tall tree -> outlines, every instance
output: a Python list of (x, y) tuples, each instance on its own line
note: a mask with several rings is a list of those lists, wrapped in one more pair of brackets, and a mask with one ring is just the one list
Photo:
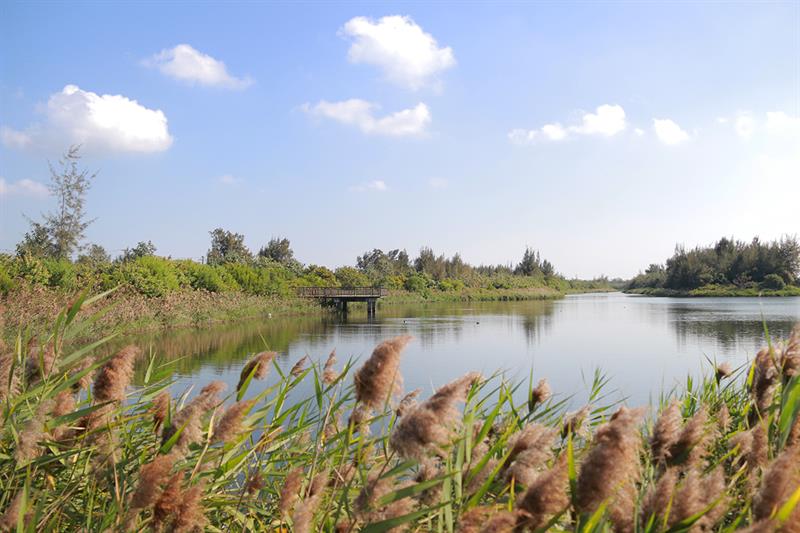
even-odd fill
[(273, 237), (269, 240), (268, 244), (260, 249), (258, 253), (258, 256), (283, 264), (288, 264), (294, 260), (293, 250), (291, 248), (291, 244), (288, 238)]
[(86, 219), (85, 208), (85, 197), (96, 174), (84, 169), (79, 169), (80, 155), (80, 145), (75, 145), (70, 147), (59, 161), (59, 169), (50, 164), (50, 174), (51, 182), (49, 186), (50, 193), (56, 198), (57, 206), (56, 210), (44, 216), (44, 224), (53, 245), (53, 255), (58, 258), (70, 258), (79, 248), (87, 227), (94, 221)]
[(244, 235), (228, 231), (221, 228), (217, 228), (210, 232), (211, 238), (211, 247), (207, 254), (207, 263), (215, 265), (218, 264), (244, 262), (252, 261), (252, 255), (250, 251), (244, 244)]

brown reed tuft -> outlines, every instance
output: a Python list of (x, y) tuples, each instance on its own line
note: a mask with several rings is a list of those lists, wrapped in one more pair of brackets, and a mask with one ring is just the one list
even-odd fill
[(254, 379), (264, 379), (268, 374), (271, 362), (277, 354), (276, 352), (264, 351), (254, 356), (243, 368), (240, 374), (240, 378), (236, 388), (237, 392), (241, 389), (245, 382), (252, 372)]
[(251, 495), (259, 493), (265, 486), (265, 482), (262, 474), (258, 470), (249, 476), (246, 483), (244, 489), (246, 494)]
[(140, 468), (139, 475), (139, 481), (130, 501), (126, 521), (128, 531), (132, 529), (139, 511), (148, 507), (156, 503), (162, 493), (162, 486), (169, 476), (174, 463), (174, 458), (169, 455), (158, 455), (150, 462), (145, 464)]
[(7, 532), (16, 531), (19, 520), (19, 516), (22, 511), (22, 509), (24, 490), (19, 490), (10, 503), (6, 510), (0, 517), (0, 531)]
[(647, 524), (651, 517), (656, 517), (658, 522), (665, 526), (665, 521), (671, 509), (674, 493), (678, 479), (678, 471), (676, 467), (667, 467), (657, 481), (649, 490), (643, 501), (641, 515), (641, 524)]
[(730, 363), (726, 361), (716, 366), (715, 373), (715, 377), (718, 384), (724, 379), (728, 378), (733, 374), (733, 369)]
[[(95, 371), (88, 371), (77, 380), (72, 386), (73, 391), (77, 392), (81, 390), (88, 390), (94, 379)], [(75, 368), (74, 372), (77, 374), (85, 371), (94, 365), (95, 362), (94, 357), (87, 355), (82, 360), (80, 364)]]
[(305, 474), (302, 467), (297, 467), (289, 472), (286, 476), (281, 490), (279, 504), (278, 508), (281, 516), (289, 516), (298, 498)]
[(708, 420), (708, 416), (705, 407), (700, 407), (693, 416), (686, 421), (676, 439), (669, 448), (668, 462), (672, 465), (685, 465), (692, 466), (697, 464), (702, 458), (707, 451), (707, 447), (710, 434), (706, 427)]
[(29, 352), (25, 370), (26, 380), (29, 386), (49, 377), (54, 368), (57, 355), (53, 341), (48, 343), (44, 349), (40, 348), (35, 340), (31, 339), (29, 346)]
[(719, 409), (716, 416), (719, 431), (722, 436), (726, 435), (729, 430), (730, 426), (731, 419), (729, 410), (726, 404), (724, 402)]
[(535, 478), (540, 468), (552, 454), (552, 444), (558, 430), (537, 423), (533, 423), (526, 426), (523, 430), (516, 434), (511, 443), (511, 450), (507, 460), (507, 467), (505, 471), (506, 480), (514, 480), (524, 486), (528, 486)]
[(328, 385), (334, 383), (339, 376), (339, 373), (333, 368), (337, 361), (335, 348), (329, 355), (325, 363), (323, 371), (323, 382)]
[(14, 453), (16, 461), (21, 464), (25, 464), (40, 456), (43, 450), (38, 443), (45, 438), (45, 421), (48, 414), (52, 409), (54, 404), (53, 400), (45, 400), (38, 405), (33, 417), (27, 421), (18, 437), (18, 443)]
[(379, 507), (379, 500), (393, 491), (410, 486), (413, 482), (404, 482), (396, 485), (391, 477), (381, 478), (376, 474), (370, 474), (367, 479), (361, 491), (354, 502), (354, 508), (358, 519), (367, 524), (387, 520), (408, 514), (413, 511), (416, 502), (409, 497), (399, 499)]
[(120, 402), (125, 399), (127, 389), (133, 376), (133, 368), (135, 360), (142, 351), (137, 347), (130, 345), (122, 349), (101, 368), (94, 382), (93, 391), (95, 403)]
[(597, 429), (586, 457), (581, 466), (577, 481), (576, 500), (576, 509), (583, 514), (592, 514), (604, 501), (609, 500), (609, 516), (616, 530), (626, 532), (632, 530), (636, 495), (635, 483), (639, 479), (640, 467), (639, 462), (640, 438), (637, 426), (643, 414), (643, 409), (632, 410), (622, 406), (608, 421)]
[(372, 409), (379, 409), (394, 395), (399, 393), (402, 389), (402, 377), (399, 371), (400, 354), (413, 337), (407, 336), (399, 336), (380, 343), (373, 351), (370, 357), (354, 375), (354, 382), (357, 401)]
[[(438, 458), (425, 458), (420, 462), (418, 472), (414, 479), (415, 483), (420, 483), (432, 480), (443, 473), (441, 462)], [(424, 505), (433, 505), (440, 500), (443, 487), (441, 483), (427, 489), (423, 490), (419, 497), (420, 502)]]
[[(800, 486), (800, 447), (789, 447), (784, 450), (771, 464), (764, 474), (759, 492), (754, 499), (753, 512), (756, 520), (768, 519), (785, 503)], [(796, 506), (788, 521), (800, 528), (800, 506)]]
[(510, 533), (516, 530), (518, 520), (521, 513), (517, 512), (509, 511), (499, 508), (488, 506), (479, 506), (471, 509), (461, 515), (458, 525), (457, 532), (462, 533)]
[(177, 513), (181, 503), (181, 483), (183, 475), (180, 471), (172, 475), (158, 498), (153, 505), (153, 523), (154, 531), (160, 531)]
[(291, 368), (290, 373), (291, 376), (296, 377), (303, 373), (306, 364), (309, 359), (307, 355), (306, 355), (296, 362), (295, 365)]
[(700, 513), (713, 504), (715, 505), (698, 519), (689, 530), (690, 533), (697, 533), (703, 531), (711, 531), (725, 510), (725, 506), (721, 499), (725, 493), (725, 483), (724, 474), (722, 468), (718, 467), (704, 478), (697, 469), (691, 468), (679, 486), (674, 496), (672, 510), (669, 517), (668, 525), (671, 527)]
[(791, 378), (800, 374), (800, 323), (793, 328), (789, 338), (783, 346), (780, 359), (780, 364), (783, 375), (786, 379)]
[(565, 415), (562, 427), (561, 434), (562, 439), (566, 438), (570, 433), (574, 435), (582, 435), (586, 434), (585, 427), (585, 422), (591, 411), (591, 407), (587, 405), (577, 411), (568, 413)]
[(396, 409), (395, 412), (398, 417), (402, 417), (411, 410), (418, 405), (416, 399), (421, 394), (421, 389), (417, 388), (404, 396), (401, 400)]
[(152, 402), (152, 406), (149, 412), (152, 416), (154, 425), (156, 432), (162, 426), (168, 415), (171, 405), (171, 398), (169, 392), (163, 391), (154, 398)]
[(162, 444), (166, 443), (179, 429), (183, 428), (175, 443), (173, 451), (181, 455), (185, 455), (190, 444), (197, 442), (202, 438), (201, 423), (201, 417), (219, 402), (218, 394), (224, 390), (225, 384), (220, 381), (214, 381), (205, 386), (196, 397), (173, 416), (169, 427), (165, 427), (162, 433)]
[(517, 508), (525, 512), (518, 525), (534, 529), (542, 527), (554, 516), (565, 509), (570, 503), (568, 492), (568, 464), (566, 454), (562, 454), (555, 462), (553, 466), (537, 477), (529, 484), (527, 489), (518, 500)]
[(779, 374), (772, 348), (764, 348), (758, 352), (754, 362), (754, 369), (752, 391), (755, 405), (757, 409), (755, 414), (760, 417), (764, 417), (773, 400), (774, 394), (779, 382)]
[(441, 454), (441, 447), (449, 444), (454, 432), (459, 427), (460, 412), (454, 407), (457, 403), (465, 401), (470, 388), (482, 378), (479, 373), (471, 372), (452, 382), (439, 388), (433, 396), (407, 413), (394, 428), (389, 441), (390, 447), (402, 457), (421, 459), (431, 452)]
[(12, 352), (8, 351), (4, 342), (0, 338), (0, 402), (3, 402), (5, 399), (18, 393), (18, 378), (17, 374), (14, 370), (14, 356)]
[[(71, 390), (67, 389), (59, 392), (54, 399), (54, 406), (51, 414), (54, 419), (71, 413), (75, 410), (76, 404), (75, 398)], [(52, 428), (53, 440), (60, 441), (66, 437), (67, 435), (72, 433), (70, 430), (61, 426)]]
[(202, 498), (205, 485), (201, 482), (182, 493), (180, 504), (177, 509), (172, 531), (175, 533), (185, 533), (197, 531), (203, 531), (204, 527), (207, 522), (202, 503)]
[(552, 397), (552, 391), (550, 386), (546, 379), (540, 379), (536, 387), (531, 392), (529, 402), (529, 409), (532, 410), (537, 406), (542, 404)]
[(313, 529), (313, 518), (322, 500), (324, 490), (329, 480), (329, 472), (325, 470), (316, 475), (312, 480), (309, 486), (307, 495), (296, 507), (295, 511), (292, 516), (293, 531), (296, 533), (310, 533)]
[(682, 418), (679, 405), (677, 401), (673, 400), (666, 409), (664, 409), (655, 423), (650, 441), (653, 460), (658, 464), (665, 464), (671, 457), (671, 449), (675, 444), (679, 438), (682, 422)]
[(251, 400), (237, 402), (230, 406), (219, 420), (215, 427), (212, 439), (212, 443), (221, 442), (228, 442), (238, 436), (242, 430), (242, 419), (252, 406), (254, 402)]

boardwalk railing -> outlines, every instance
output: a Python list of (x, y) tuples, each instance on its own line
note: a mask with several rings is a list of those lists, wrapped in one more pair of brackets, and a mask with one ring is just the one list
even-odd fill
[(298, 296), (313, 298), (343, 298), (352, 297), (379, 298), (388, 295), (388, 289), (383, 288), (369, 287), (339, 288), (323, 287), (299, 287), (297, 291)]

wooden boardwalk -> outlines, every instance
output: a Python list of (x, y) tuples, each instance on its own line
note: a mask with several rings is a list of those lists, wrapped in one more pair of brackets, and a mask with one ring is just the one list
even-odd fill
[(296, 290), (299, 297), (319, 299), (324, 304), (330, 304), (336, 306), (342, 313), (347, 314), (347, 302), (367, 302), (367, 316), (375, 316), (377, 299), (388, 295), (388, 289), (377, 287), (364, 287), (342, 288), (320, 287), (301, 287)]

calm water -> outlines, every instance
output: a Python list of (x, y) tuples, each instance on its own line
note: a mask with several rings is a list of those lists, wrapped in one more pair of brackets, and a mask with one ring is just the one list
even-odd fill
[(773, 337), (785, 337), (800, 318), (800, 298), (717, 298), (685, 299), (657, 298), (611, 294), (574, 295), (558, 301), (431, 304), (381, 307), (374, 321), (368, 322), (365, 314), (354, 312), (345, 321), (328, 318), (269, 319), (204, 329), (190, 329), (132, 339), (146, 349), (152, 348), (163, 357), (174, 360), (178, 379), (177, 390), (219, 378), (235, 386), (240, 369), (251, 354), (267, 348), (280, 352), (279, 365), (289, 367), (305, 355), (322, 360), (335, 348), (341, 365), (349, 356), (365, 358), (380, 340), (400, 334), (411, 334), (415, 339), (404, 353), (401, 367), (407, 391), (420, 386), (426, 392), (468, 371), (478, 370), (488, 374), (503, 369), (510, 378), (526, 379), (532, 369), (536, 378), (547, 377), (556, 392), (575, 395), (575, 403), (586, 397), (587, 381), (596, 367), (609, 374), (617, 397), (627, 396), (631, 404), (641, 404), (684, 382), (687, 374), (698, 375), (706, 366), (705, 357), (738, 365), (746, 362), (765, 341), (762, 316)]

